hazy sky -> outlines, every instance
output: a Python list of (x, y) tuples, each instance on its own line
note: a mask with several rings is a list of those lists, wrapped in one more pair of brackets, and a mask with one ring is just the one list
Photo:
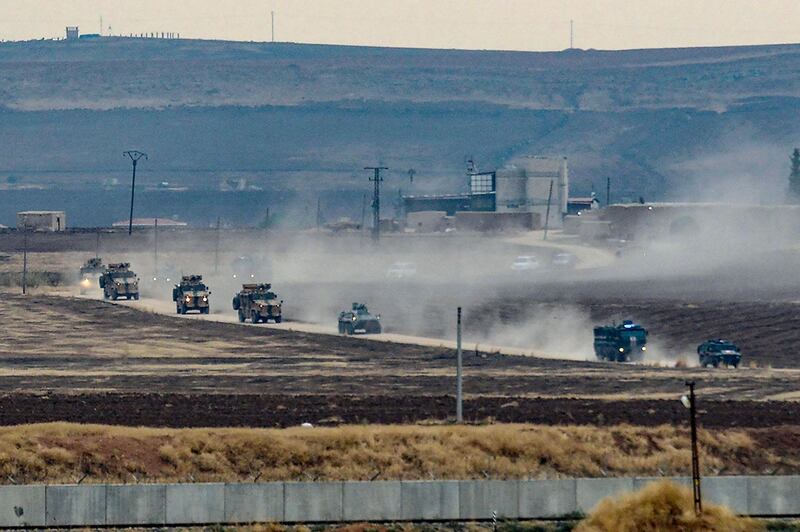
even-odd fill
[(609, 49), (653, 47), (702, 46), (800, 42), (800, 0), (390, 0), (0, 0), (0, 39), (9, 40), (62, 37), (65, 25), (79, 25), (82, 33), (99, 33), (101, 16), (105, 33), (122, 34), (149, 32), (179, 32), (181, 37), (263, 41), (270, 39), (270, 11), (275, 11), (275, 36), (278, 41), (446, 48), (540, 50), (558, 50), (568, 47), (570, 18), (575, 20), (575, 47)]

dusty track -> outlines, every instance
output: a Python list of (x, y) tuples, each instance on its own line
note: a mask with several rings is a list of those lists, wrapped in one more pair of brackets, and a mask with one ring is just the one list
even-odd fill
[[(446, 347), (402, 344), (205, 320), (198, 316), (176, 317), (131, 308), (135, 303), (115, 305), (96, 300), (50, 296), (6, 296), (0, 302), (0, 317), (7, 326), (0, 349), (0, 423), (62, 420), (87, 422), (176, 426), (286, 426), (308, 421), (315, 423), (406, 422), (447, 418), (453, 412), (454, 351)], [(698, 380), (708, 426), (770, 426), (795, 423), (800, 417), (800, 403), (786, 400), (797, 396), (798, 370), (755, 369), (721, 371), (621, 365), (465, 352), (466, 415), (469, 420), (523, 421), (550, 424), (654, 424), (678, 422), (686, 416), (677, 400), (688, 378)]]

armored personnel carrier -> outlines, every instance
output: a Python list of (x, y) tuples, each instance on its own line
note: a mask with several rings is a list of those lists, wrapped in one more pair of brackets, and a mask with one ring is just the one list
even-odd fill
[(79, 271), (80, 278), (79, 285), (81, 294), (87, 293), (99, 278), (102, 274), (105, 268), (100, 257), (93, 257), (86, 261)]
[(338, 318), (338, 330), (340, 334), (350, 334), (363, 333), (367, 334), (374, 333), (381, 333), (382, 329), (380, 319), (380, 315), (374, 315), (370, 313), (366, 305), (354, 302), (350, 310), (341, 311)]
[(232, 305), (234, 310), (238, 310), (238, 317), (240, 322), (244, 322), (249, 318), (253, 324), (270, 320), (280, 324), (282, 320), (282, 300), (279, 301), (277, 295), (271, 291), (271, 284), (268, 283), (254, 284), (242, 284), (242, 290), (233, 297)]
[(697, 347), (699, 362), (702, 367), (706, 367), (710, 366), (717, 367), (721, 365), (737, 368), (741, 361), (741, 353), (739, 347), (731, 342), (721, 339), (707, 340)]
[(203, 283), (203, 279), (201, 275), (187, 275), (182, 277), (180, 283), (173, 288), (172, 295), (173, 300), (176, 304), (176, 314), (185, 314), (189, 311), (197, 311), (202, 314), (209, 314), (209, 297), (211, 293), (207, 286)]
[(99, 279), (100, 288), (103, 289), (104, 298), (114, 300), (121, 298), (139, 300), (139, 280), (134, 272), (130, 270), (130, 263), (110, 263), (103, 271)]
[(594, 327), (594, 348), (596, 356), (600, 360), (623, 362), (630, 361), (641, 361), (647, 349), (647, 329), (629, 320), (625, 320), (621, 325), (613, 325)]

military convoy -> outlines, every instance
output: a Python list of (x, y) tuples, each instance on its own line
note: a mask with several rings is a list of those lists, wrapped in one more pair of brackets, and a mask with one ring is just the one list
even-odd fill
[(184, 314), (195, 310), (202, 314), (209, 314), (209, 297), (211, 293), (207, 286), (203, 282), (202, 275), (186, 275), (181, 278), (180, 283), (175, 285), (172, 292), (172, 298), (176, 305), (176, 314)]
[(641, 361), (647, 349), (647, 330), (643, 327), (630, 320), (626, 320), (620, 325), (614, 324), (610, 325), (594, 327), (594, 348), (596, 356), (600, 360), (623, 362), (632, 361)]
[(275, 323), (281, 323), (282, 319), (282, 300), (278, 301), (278, 296), (271, 289), (271, 284), (267, 283), (253, 284), (242, 284), (242, 290), (234, 296), (232, 303), (233, 309), (238, 311), (238, 318), (240, 322), (245, 322), (248, 318), (253, 323), (266, 322), (271, 320)]
[(721, 365), (729, 367), (737, 368), (741, 361), (741, 353), (739, 347), (731, 342), (721, 339), (715, 339), (706, 341), (698, 346), (697, 349), (700, 367), (706, 367), (711, 366), (716, 368)]
[(111, 263), (103, 270), (102, 274), (99, 278), (99, 285), (103, 292), (104, 298), (114, 300), (121, 298), (139, 300), (139, 280), (134, 272), (130, 270), (130, 263)]
[(374, 315), (370, 313), (366, 305), (360, 303), (354, 302), (350, 310), (341, 311), (338, 318), (338, 332), (341, 334), (347, 334), (352, 335), (358, 333), (370, 334), (371, 333), (381, 333), (382, 329), (380, 319), (380, 315)]

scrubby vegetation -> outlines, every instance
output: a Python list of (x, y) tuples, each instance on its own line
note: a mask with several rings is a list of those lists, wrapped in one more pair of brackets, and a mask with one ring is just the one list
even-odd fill
[(601, 502), (589, 516), (577, 526), (576, 532), (631, 532), (654, 531), (691, 532), (747, 532), (765, 530), (765, 525), (748, 518), (738, 517), (726, 508), (706, 503), (701, 514), (697, 516), (694, 511), (692, 494), (689, 488), (666, 481), (648, 485), (640, 491), (617, 499), (607, 499)]
[[(0, 481), (5, 482), (123, 482), (182, 481), (311, 480), (519, 478), (549, 478), (565, 476), (685, 475), (691, 459), (686, 430), (669, 427), (648, 428), (624, 426), (605, 428), (567, 426), (557, 427), (526, 425), (441, 426), (344, 426), (336, 428), (248, 429), (155, 429), (57, 423), (0, 428)], [(702, 431), (702, 464), (706, 473), (752, 473), (800, 468), (796, 455), (785, 456), (758, 444), (750, 432), (743, 430)]]

